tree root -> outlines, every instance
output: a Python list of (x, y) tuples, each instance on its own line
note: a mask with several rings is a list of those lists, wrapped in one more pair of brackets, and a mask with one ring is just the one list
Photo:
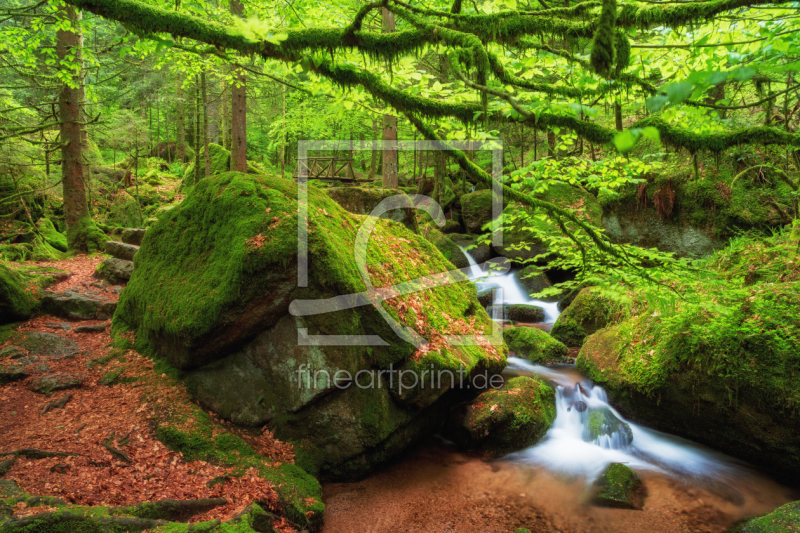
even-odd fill
[(20, 449), (8, 452), (0, 453), (0, 456), (12, 455), (25, 457), (29, 459), (42, 459), (52, 457), (61, 457), (76, 456), (80, 454), (73, 453), (43, 450), (30, 448), (31, 449)]
[(70, 401), (72, 396), (71, 394), (68, 394), (63, 397), (59, 399), (50, 401), (49, 403), (43, 406), (40, 412), (42, 415), (54, 409), (60, 409), (65, 407), (66, 403)]

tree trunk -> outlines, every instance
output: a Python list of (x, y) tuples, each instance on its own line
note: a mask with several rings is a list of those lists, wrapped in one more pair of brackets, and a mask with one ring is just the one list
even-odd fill
[[(715, 105), (721, 100), (725, 99), (725, 84), (724, 82), (717, 85), (710, 91), (709, 96), (705, 99), (705, 103)], [(727, 110), (723, 109), (719, 109), (715, 111), (717, 111), (719, 118), (725, 119)]]
[(95, 251), (102, 245), (99, 240), (96, 227), (89, 214), (84, 177), (83, 151), (86, 140), (81, 122), (84, 99), (84, 88), (82, 78), (82, 53), (83, 39), (80, 27), (81, 15), (73, 6), (66, 4), (59, 8), (58, 17), (70, 23), (69, 29), (58, 29), (56, 37), (56, 49), (59, 60), (64, 64), (73, 64), (78, 79), (73, 80), (75, 87), (64, 84), (60, 87), (58, 98), (59, 108), (63, 196), (69, 249), (79, 251)]
[[(246, 78), (244, 70), (240, 70), (235, 73), (235, 77), (231, 88), (232, 92), (231, 109), (232, 107), (231, 132), (231, 170), (242, 172), (247, 172), (247, 161), (246, 154), (247, 150), (246, 133)], [(243, 17), (244, 7), (240, 0), (231, 0), (230, 5), (231, 13), (236, 16)]]
[(281, 176), (285, 178), (285, 162), (286, 164), (285, 155), (286, 133), (285, 121), (286, 119), (286, 85), (281, 84), (281, 100), (282, 102), (281, 107), (282, 111), (281, 138), (281, 156), (280, 160)]
[[(378, 152), (374, 147), (375, 143), (373, 139), (373, 150), (371, 152), (371, 160), (369, 174), (367, 178), (371, 180), (375, 178), (377, 168)], [(377, 137), (377, 122), (374, 118), (372, 127), (374, 133), (373, 138)]]
[(177, 82), (176, 92), (177, 102), (177, 150), (178, 158), (182, 163), (186, 163), (186, 147), (185, 116), (186, 108), (184, 96), (182, 88), (182, 80), (179, 78)]
[(195, 183), (199, 183), (201, 176), (201, 148), (201, 133), (200, 129), (201, 121), (201, 106), (200, 83), (199, 76), (195, 74), (195, 115), (194, 119), (195, 133), (194, 138), (195, 160), (194, 179)]
[[(397, 117), (389, 114), (384, 114), (382, 121), (383, 130), (382, 135), (382, 140), (393, 148), (387, 150), (385, 146), (382, 152), (383, 188), (398, 189), (398, 153), (396, 148), (397, 134)], [(384, 7), (382, 10), (382, 33), (393, 33), (395, 30), (395, 21), (394, 14)]]
[(211, 174), (211, 169), (209, 147), (209, 109), (207, 95), (207, 79), (206, 72), (204, 69), (201, 73), (201, 87), (202, 99), (203, 121), (203, 127), (202, 136), (204, 151), (204, 158), (205, 168), (204, 177), (208, 178)]
[(619, 102), (615, 102), (614, 104), (615, 126), (617, 131), (623, 131), (622, 112), (622, 107)]
[(548, 157), (555, 157), (556, 145), (556, 138), (554, 130), (548, 130), (547, 134), (548, 150)]

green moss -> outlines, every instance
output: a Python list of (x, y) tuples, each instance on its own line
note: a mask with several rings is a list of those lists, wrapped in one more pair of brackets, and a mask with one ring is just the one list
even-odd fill
[(644, 488), (640, 479), (628, 466), (620, 463), (611, 463), (600, 476), (595, 484), (599, 487), (599, 491), (595, 498), (595, 502), (606, 506), (633, 509), (642, 509)]
[[(230, 164), (231, 152), (223, 147), (214, 143), (209, 143), (208, 148), (209, 146), (210, 175), (220, 174), (231, 170)], [(195, 177), (195, 162), (193, 158), (184, 171), (184, 184), (189, 185), (194, 183)], [(205, 175), (205, 147), (203, 146), (200, 151), (201, 177)]]
[(431, 226), (427, 226), (421, 232), (424, 237), (430, 241), (455, 268), (463, 268), (469, 266), (468, 260), (458, 245), (456, 244), (440, 231)]
[(105, 243), (108, 239), (104, 232), (99, 228), (93, 219), (87, 216), (83, 218), (76, 224), (67, 229), (67, 235), (68, 249), (76, 251), (82, 251), (90, 253), (100, 252), (104, 250)]
[(59, 232), (57, 230), (51, 221), (47, 218), (42, 218), (37, 223), (37, 227), (39, 232), (45, 240), (45, 242), (57, 250), (63, 252), (67, 252), (67, 240), (66, 236)]
[(22, 277), (4, 265), (0, 263), (0, 324), (5, 324), (28, 318), (36, 308), (36, 301), (32, 294), (27, 291)]
[(727, 533), (791, 533), (797, 530), (797, 525), (800, 524), (800, 502), (790, 502), (769, 513), (740, 521), (729, 529)]
[(542, 438), (554, 420), (556, 415), (554, 391), (537, 377), (523, 377), (510, 378), (500, 389), (484, 391), (468, 407), (461, 427), (466, 431), (455, 437), (469, 448), (476, 448), (492, 455), (499, 456), (534, 444)]
[(551, 331), (553, 337), (568, 346), (581, 346), (587, 336), (605, 327), (615, 318), (619, 308), (597, 288), (590, 287), (581, 290), (577, 297), (558, 318)]
[(532, 327), (513, 327), (503, 330), (504, 337), (509, 349), (518, 355), (535, 363), (544, 364), (558, 362), (563, 362), (568, 353), (568, 348), (562, 343), (540, 329)]
[(796, 244), (784, 234), (766, 239), (743, 239), (706, 260), (704, 264), (714, 275), (714, 282), (693, 281), (681, 290), (695, 298), (665, 312), (645, 305), (630, 317), (587, 338), (576, 364), (589, 378), (605, 387), (625, 411), (662, 429), (680, 434), (780, 472), (800, 472), (800, 449), (794, 436), (800, 425), (800, 393), (794, 381), (800, 373), (800, 316), (800, 284), (794, 258)]

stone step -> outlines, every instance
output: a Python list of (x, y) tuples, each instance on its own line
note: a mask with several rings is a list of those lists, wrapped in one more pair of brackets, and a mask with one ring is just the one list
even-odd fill
[(127, 282), (133, 273), (134, 267), (133, 262), (129, 260), (121, 259), (115, 257), (111, 257), (104, 260), (96, 269), (96, 275), (109, 281), (114, 284), (119, 284)]
[(111, 318), (116, 308), (117, 302), (107, 300), (92, 292), (82, 293), (67, 291), (59, 293), (44, 291), (41, 303), (43, 311), (48, 314), (72, 320), (91, 320), (95, 319), (104, 320)]
[(132, 261), (135, 254), (139, 249), (139, 246), (115, 241), (107, 241), (105, 244), (105, 253), (110, 255), (113, 257), (118, 259)]
[(146, 230), (146, 228), (127, 228), (123, 230), (121, 236), (122, 243), (140, 246)]

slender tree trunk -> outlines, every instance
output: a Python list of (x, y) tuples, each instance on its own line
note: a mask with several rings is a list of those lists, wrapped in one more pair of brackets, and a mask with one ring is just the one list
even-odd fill
[(205, 169), (204, 176), (208, 178), (211, 174), (211, 169), (209, 147), (209, 110), (207, 94), (207, 79), (206, 72), (204, 69), (201, 73), (201, 87), (202, 99), (203, 121), (203, 126), (202, 137), (204, 149), (204, 154)]
[[(378, 151), (374, 149), (375, 143), (373, 139), (373, 150), (371, 152), (371, 160), (369, 174), (367, 178), (371, 180), (375, 178), (376, 173), (377, 169)], [(373, 119), (373, 138), (377, 138), (377, 121)]]
[[(387, 150), (384, 146), (382, 153), (382, 162), (383, 188), (398, 189), (398, 153), (396, 148), (397, 134), (397, 117), (389, 114), (384, 114), (382, 121), (383, 129), (382, 140), (389, 143), (392, 148)], [(393, 33), (395, 30), (395, 19), (393, 13), (384, 7), (382, 10), (382, 33)]]
[[(75, 89), (64, 83), (60, 88), (58, 97), (59, 107), (63, 197), (69, 249), (87, 251), (92, 247), (87, 241), (86, 228), (87, 220), (91, 224), (87, 201), (84, 176), (83, 153), (85, 139), (83, 133), (81, 123), (81, 107), (84, 101), (84, 87), (81, 79), (76, 79)], [(56, 50), (60, 61), (77, 67), (78, 76), (82, 79), (82, 51), (83, 39), (80, 27), (81, 15), (73, 6), (66, 4), (59, 8), (59, 17), (70, 24), (69, 29), (58, 29), (57, 34)]]
[(622, 108), (621, 103), (615, 101), (614, 106), (615, 126), (617, 131), (623, 131), (622, 112)]
[(185, 96), (182, 89), (182, 80), (179, 78), (176, 85), (177, 109), (177, 150), (178, 158), (182, 163), (186, 162), (186, 150), (185, 113), (186, 111)]
[(286, 161), (285, 157), (286, 143), (286, 128), (285, 124), (286, 116), (286, 86), (281, 83), (281, 111), (282, 115), (281, 132), (281, 156), (280, 160), (281, 176), (285, 178), (285, 165)]
[(548, 150), (548, 157), (555, 157), (556, 145), (556, 138), (554, 130), (548, 130), (547, 134)]
[(201, 176), (201, 134), (200, 130), (201, 120), (201, 106), (200, 83), (199, 76), (195, 74), (195, 115), (194, 119), (195, 125), (194, 138), (195, 160), (194, 179), (195, 183), (199, 183)]
[[(231, 88), (232, 92), (232, 98), (231, 105), (232, 111), (231, 128), (231, 169), (241, 172), (247, 172), (247, 159), (246, 155), (247, 151), (246, 130), (246, 77), (243, 69), (235, 73), (235, 78)], [(231, 0), (230, 5), (231, 13), (242, 18), (245, 10), (240, 0)]]

